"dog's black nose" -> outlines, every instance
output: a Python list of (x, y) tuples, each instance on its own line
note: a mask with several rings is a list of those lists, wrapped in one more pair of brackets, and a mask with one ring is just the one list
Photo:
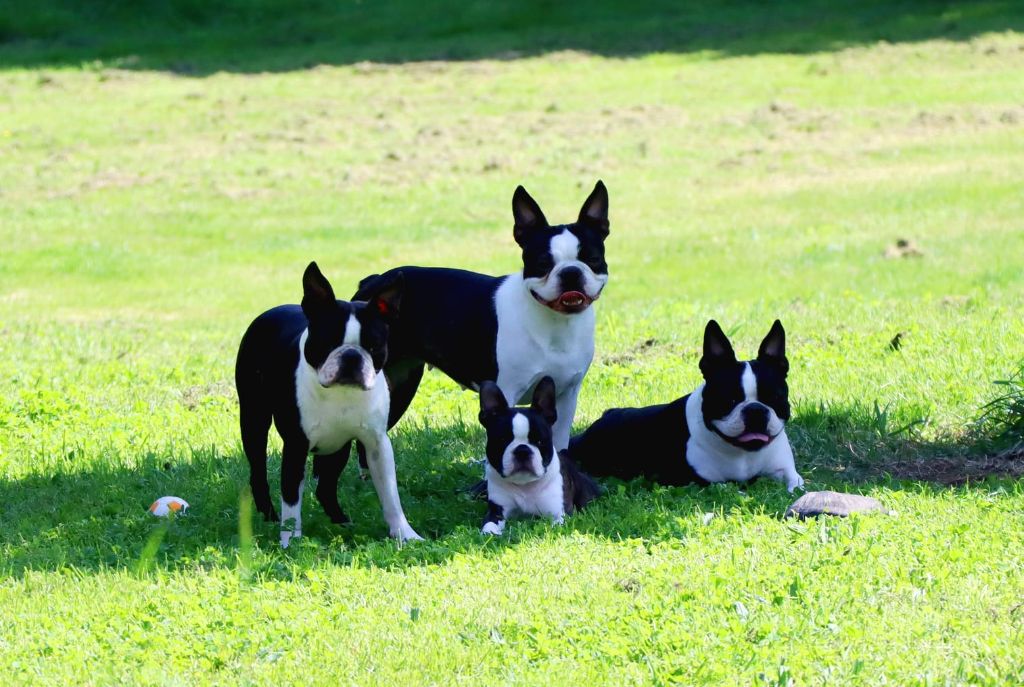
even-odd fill
[(582, 271), (579, 267), (573, 266), (569, 266), (559, 271), (559, 278), (563, 292), (570, 291), (583, 291), (584, 281), (584, 276)]
[(530, 447), (524, 444), (521, 444), (514, 449), (513, 450), (513, 457), (516, 462), (520, 464), (530, 463), (533, 458), (533, 453)]
[(361, 371), (363, 363), (363, 357), (358, 351), (352, 350), (348, 350), (341, 353), (340, 363), (339, 376), (344, 377), (350, 377)]
[(748, 405), (742, 410), (742, 417), (745, 427), (749, 431), (758, 431), (762, 432), (766, 431), (769, 417), (769, 409), (762, 404), (754, 402)]

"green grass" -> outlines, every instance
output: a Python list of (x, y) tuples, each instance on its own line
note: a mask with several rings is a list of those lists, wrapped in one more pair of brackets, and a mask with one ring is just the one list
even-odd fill
[[(1024, 681), (1024, 492), (1019, 481), (979, 475), (956, 489), (898, 478), (901, 465), (974, 457), (993, 448), (991, 437), (1019, 420), (1019, 394), (1001, 403), (995, 425), (976, 421), (1024, 359), (1024, 195), (1024, 21), (1011, 3), (863, 3), (864, 7), (786, 4), (775, 14), (741, 3), (676, 10), (666, 2), (628, 24), (627, 8), (600, 2), (578, 32), (564, 7), (534, 33), (534, 10), (474, 3), (464, 16), (404, 3), (391, 14), (365, 4), (266, 4), (140, 3), (133, 14), (112, 4), (42, 2), (0, 23), (0, 314), (0, 673), (13, 683), (448, 684), (1006, 684)], [(610, 285), (598, 307), (598, 354), (580, 397), (579, 427), (612, 406), (673, 400), (697, 384), (700, 336), (708, 317), (721, 321), (740, 354), (750, 355), (776, 316), (789, 331), (794, 448), (808, 487), (852, 490), (881, 497), (899, 516), (801, 523), (780, 520), (791, 498), (775, 482), (676, 489), (610, 482), (607, 495), (562, 527), (517, 520), (502, 541), (476, 534), (484, 507), (456, 491), (479, 477), (482, 442), (474, 397), (432, 372), (394, 436), (401, 494), (411, 523), (429, 541), (400, 548), (387, 539), (374, 490), (351, 469), (343, 476), (341, 502), (356, 523), (334, 528), (308, 497), (302, 543), (282, 552), (273, 526), (248, 522), (240, 495), (248, 472), (238, 441), (232, 363), (241, 331), (263, 308), (299, 299), (301, 270), (314, 258), (342, 294), (367, 273), (402, 263), (450, 265), (501, 274), (517, 268), (509, 203), (515, 184), (524, 183), (554, 222), (570, 220), (597, 177), (611, 194)], [(148, 503), (166, 493), (188, 499), (192, 513), (167, 524), (146, 515)], [(283, 22), (312, 34), (308, 42), (265, 41)], [(912, 240), (919, 257), (884, 257), (898, 239)], [(173, 20), (130, 31), (146, 13)]]

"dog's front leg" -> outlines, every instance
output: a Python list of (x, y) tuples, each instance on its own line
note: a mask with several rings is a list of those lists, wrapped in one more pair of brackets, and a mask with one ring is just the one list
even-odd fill
[(581, 383), (575, 383), (556, 396), (556, 404), (557, 418), (552, 428), (554, 448), (557, 452), (568, 448), (571, 430), (576, 410), (578, 395), (581, 387)]
[(785, 474), (784, 479), (789, 493), (792, 493), (795, 489), (804, 487), (804, 479), (796, 472), (795, 467), (791, 467)]
[(302, 537), (301, 511), (306, 459), (309, 451), (308, 442), (304, 439), (293, 438), (285, 440), (282, 452), (281, 479), (281, 520), (280, 543), (283, 548), (288, 548), (291, 539)]
[(390, 536), (400, 541), (423, 539), (409, 525), (401, 506), (397, 486), (393, 449), (389, 438), (385, 434), (364, 441), (367, 451), (367, 459), (370, 475), (382, 506), (384, 518), (389, 527)]
[(504, 509), (501, 505), (489, 500), (488, 503), (488, 512), (481, 527), (481, 534), (502, 535), (505, 524), (505, 516)]
[(804, 480), (796, 471), (794, 463), (790, 462), (789, 464), (778, 468), (769, 473), (770, 478), (785, 484), (788, 492), (792, 493), (795, 489), (804, 487)]

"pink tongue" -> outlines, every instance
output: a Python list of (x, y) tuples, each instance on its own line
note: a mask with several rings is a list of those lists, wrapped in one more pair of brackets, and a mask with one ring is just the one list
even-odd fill
[(768, 435), (760, 433), (746, 433), (738, 437), (738, 441), (741, 442), (757, 441), (768, 442), (770, 439)]

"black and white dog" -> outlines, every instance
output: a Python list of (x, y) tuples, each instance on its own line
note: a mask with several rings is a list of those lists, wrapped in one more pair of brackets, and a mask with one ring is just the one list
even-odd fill
[(485, 380), (495, 381), (510, 405), (526, 401), (541, 377), (551, 376), (558, 390), (554, 442), (557, 450), (567, 447), (579, 391), (594, 354), (595, 316), (591, 304), (600, 296), (608, 278), (604, 242), (609, 233), (608, 194), (600, 180), (584, 203), (576, 223), (552, 226), (522, 185), (513, 195), (514, 238), (522, 250), (523, 270), (501, 278), (446, 268), (403, 267), (364, 279), (354, 299), (364, 299), (401, 270), (406, 282), (402, 309), (390, 329), (390, 355), (384, 370), (392, 385), (389, 427), (394, 425), (408, 408), (420, 382), (425, 363), (438, 368), (464, 387), (479, 390)]
[(386, 432), (389, 407), (388, 383), (382, 371), (388, 356), (388, 330), (400, 307), (403, 286), (401, 273), (380, 281), (362, 302), (337, 301), (332, 288), (315, 263), (310, 263), (303, 276), (304, 293), (301, 305), (281, 305), (255, 318), (242, 339), (235, 365), (243, 446), (250, 464), (250, 482), (256, 506), (268, 521), (276, 519), (267, 481), (267, 438), (272, 419), (283, 441), (281, 488), (281, 545), (287, 547), (291, 538), (301, 537), (301, 506), (307, 454), (314, 453), (313, 471), (317, 498), (334, 524), (350, 521), (337, 502), (337, 479), (349, 458), (351, 442), (355, 438), (367, 448), (369, 469), (391, 536), (400, 540), (421, 539), (408, 523), (399, 500), (392, 447)]
[(501, 535), (507, 519), (519, 513), (550, 516), (556, 524), (561, 524), (565, 516), (581, 509), (600, 494), (600, 489), (590, 477), (580, 471), (563, 450), (560, 454), (554, 447), (552, 427), (557, 417), (555, 383), (546, 375), (535, 386), (531, 407), (510, 407), (503, 392), (494, 382), (486, 381), (481, 385), (480, 397), (481, 407), (479, 418), (487, 433), (485, 473), (488, 496), (488, 511), (482, 526), (482, 533)]
[(790, 493), (805, 483), (796, 471), (792, 450), (784, 429), (790, 413), (786, 380), (789, 366), (785, 353), (785, 331), (777, 319), (762, 342), (756, 360), (738, 362), (729, 340), (713, 319), (706, 326), (700, 368), (706, 381), (696, 391), (671, 403), (640, 408), (611, 409), (582, 434), (573, 438), (568, 452), (581, 467), (596, 476), (611, 476), (627, 479), (643, 477), (669, 485), (731, 481), (747, 481), (762, 475), (784, 482)]

